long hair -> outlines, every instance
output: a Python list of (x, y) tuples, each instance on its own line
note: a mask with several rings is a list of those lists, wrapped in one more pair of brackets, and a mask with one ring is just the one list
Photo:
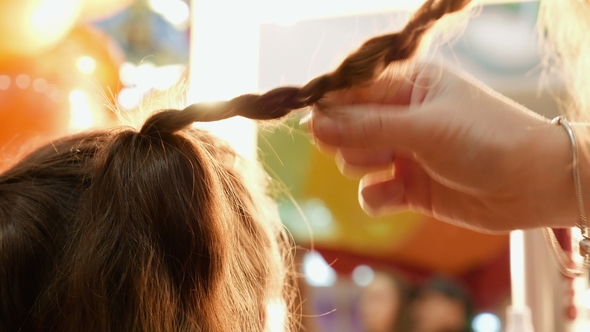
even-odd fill
[(267, 312), (268, 306), (292, 308), (293, 279), (288, 238), (283, 229), (273, 202), (265, 195), (266, 179), (259, 167), (250, 165), (217, 139), (191, 126), (194, 121), (213, 121), (239, 115), (258, 120), (280, 118), (292, 111), (319, 102), (325, 93), (367, 83), (379, 76), (389, 64), (412, 58), (426, 32), (440, 17), (464, 8), (470, 0), (427, 0), (402, 31), (370, 39), (347, 58), (334, 72), (318, 77), (302, 87), (277, 88), (261, 95), (247, 94), (224, 102), (191, 105), (182, 110), (164, 110), (149, 117), (140, 130), (124, 127), (69, 136), (40, 148), (0, 176), (0, 331), (7, 331), (263, 331), (272, 319)]
[(590, 117), (590, 96), (588, 92), (590, 85), (587, 74), (590, 70), (590, 20), (590, 2), (586, 0), (542, 0), (540, 3), (538, 25), (541, 38), (544, 48), (544, 60), (545, 70), (561, 78), (565, 87), (565, 96), (559, 101), (563, 112), (567, 114), (572, 120), (587, 121)]
[(202, 131), (188, 127), (189, 123), (167, 126), (179, 112), (169, 109), (151, 116), (140, 131), (126, 128), (82, 134), (62, 139), (39, 149), (0, 177), (0, 331), (263, 331), (265, 326), (267, 306), (273, 303), (289, 304), (290, 275), (289, 248), (274, 204), (264, 193), (265, 179), (256, 167), (247, 168), (247, 163), (221, 142)]

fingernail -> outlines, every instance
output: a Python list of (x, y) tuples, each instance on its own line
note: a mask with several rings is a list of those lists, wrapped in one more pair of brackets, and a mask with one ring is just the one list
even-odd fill
[(338, 128), (336, 122), (332, 119), (326, 116), (318, 116), (314, 118), (313, 124), (313, 128), (315, 132), (334, 132), (338, 130)]
[(309, 113), (304, 116), (300, 119), (299, 124), (300, 126), (304, 126), (308, 127), (309, 125), (309, 123), (313, 115), (313, 111), (310, 111)]
[(383, 212), (379, 209), (371, 207), (364, 199), (362, 192), (362, 189), (359, 185), (358, 196), (358, 201), (360, 205), (362, 210), (369, 216), (373, 218), (379, 218), (383, 216)]

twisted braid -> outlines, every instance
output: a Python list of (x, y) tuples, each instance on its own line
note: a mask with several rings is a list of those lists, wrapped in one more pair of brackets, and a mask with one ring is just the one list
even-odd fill
[(171, 110), (158, 113), (148, 119), (141, 130), (142, 134), (152, 134), (159, 131), (166, 132), (173, 132), (183, 128), (196, 121), (202, 122), (215, 121), (239, 115), (250, 119), (261, 120), (278, 119), (297, 109), (312, 105), (320, 100), (326, 93), (347, 88), (369, 82), (378, 76), (391, 63), (411, 58), (416, 52), (424, 35), (438, 20), (446, 14), (456, 12), (467, 6), (471, 0), (427, 0), (414, 14), (402, 31), (396, 33), (375, 37), (367, 41), (357, 50), (351, 54), (332, 72), (317, 77), (301, 87), (282, 87), (271, 90), (263, 94), (245, 94), (224, 102), (212, 103), (199, 103), (191, 105), (179, 112)]

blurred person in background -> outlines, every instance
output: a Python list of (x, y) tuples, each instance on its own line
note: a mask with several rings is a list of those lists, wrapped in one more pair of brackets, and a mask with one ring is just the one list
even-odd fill
[(442, 278), (435, 278), (424, 285), (418, 292), (411, 305), (410, 314), (413, 326), (413, 332), (471, 332), (472, 304), (469, 296), (467, 292), (457, 284), (448, 279)]
[(365, 332), (407, 332), (411, 331), (410, 327), (409, 310), (411, 291), (411, 285), (398, 274), (383, 270), (377, 270), (372, 282), (362, 289), (359, 306), (363, 327)]

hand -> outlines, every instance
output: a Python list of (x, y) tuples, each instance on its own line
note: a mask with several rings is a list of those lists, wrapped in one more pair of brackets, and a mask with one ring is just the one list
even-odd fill
[(419, 65), (409, 74), (410, 78), (388, 75), (370, 85), (331, 93), (314, 110), (310, 125), (315, 139), (321, 149), (335, 151), (340, 170), (346, 174), (351, 172), (365, 174), (360, 183), (359, 198), (364, 211), (372, 215), (379, 215), (403, 209), (412, 209), (449, 222), (481, 231), (499, 231), (544, 226), (564, 227), (574, 225), (576, 220), (575, 196), (571, 174), (571, 149), (566, 132), (560, 127), (495, 92), (466, 75), (431, 65)]

